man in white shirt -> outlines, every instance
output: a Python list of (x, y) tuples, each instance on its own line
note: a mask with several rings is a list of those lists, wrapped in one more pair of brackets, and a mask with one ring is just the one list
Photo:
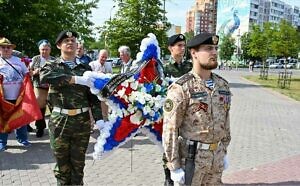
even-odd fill
[[(104, 49), (102, 49), (101, 51), (100, 49), (98, 60), (93, 61), (88, 64), (91, 66), (92, 70), (97, 72), (106, 74), (107, 73), (113, 73), (112, 68), (112, 64), (107, 62), (106, 61), (108, 57), (108, 51)], [(108, 106), (104, 103), (106, 102), (101, 101), (101, 107), (103, 118), (106, 122), (108, 119)]]
[(107, 62), (106, 61), (108, 57), (108, 51), (104, 49), (102, 49), (101, 51), (100, 49), (98, 60), (93, 61), (88, 64), (91, 66), (92, 70), (100, 73), (113, 73), (112, 68), (112, 64)]
[[(28, 70), (24, 63), (18, 57), (12, 56), (12, 52), (16, 45), (11, 43), (7, 38), (0, 38), (0, 75), (3, 76), (3, 85), (4, 99), (14, 104), (19, 96), (21, 86), (22, 86), (23, 79)], [(23, 146), (27, 147), (32, 144), (28, 141), (27, 130), (27, 124), (15, 130), (16, 132), (16, 137), (19, 143)], [(0, 152), (6, 150), (7, 141), (8, 137), (8, 133), (0, 133)]]
[(122, 59), (122, 64), (120, 73), (125, 73), (129, 71), (132, 65), (132, 61), (133, 61), (131, 58), (131, 52), (129, 47), (127, 46), (120, 46), (118, 50), (120, 57), (121, 61)]

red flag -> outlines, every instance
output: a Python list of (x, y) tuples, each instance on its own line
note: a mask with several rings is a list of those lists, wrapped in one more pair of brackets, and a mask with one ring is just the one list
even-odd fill
[(3, 84), (3, 78), (4, 77), (0, 76), (0, 133), (4, 133), (12, 131), (12, 130), (28, 124), (33, 121), (38, 120), (42, 118), (42, 115), (35, 96), (29, 74), (27, 74), (24, 79), (22, 85), (20, 89), (20, 93), (16, 101), (14, 104), (9, 102), (4, 99)]
[(140, 78), (138, 79), (139, 83), (150, 83), (154, 81), (157, 81), (159, 78), (156, 68), (157, 63), (155, 59), (153, 57), (148, 63), (140, 72)]

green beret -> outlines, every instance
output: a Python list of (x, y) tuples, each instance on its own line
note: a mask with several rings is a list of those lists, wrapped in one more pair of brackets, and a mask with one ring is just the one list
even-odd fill
[(175, 45), (177, 42), (184, 41), (186, 40), (184, 35), (182, 34), (175, 34), (177, 35), (172, 35), (174, 36), (169, 37), (168, 41), (168, 45), (171, 46)]
[(70, 30), (65, 30), (59, 33), (55, 42), (55, 44), (57, 44), (62, 40), (66, 38), (73, 37), (77, 38), (78, 36), (79, 35), (75, 32)]
[(187, 47), (188, 48), (196, 48), (200, 45), (207, 44), (214, 45), (218, 45), (219, 38), (220, 37), (214, 34), (208, 33), (202, 33), (200, 34), (199, 34), (195, 36), (189, 41), (188, 40)]

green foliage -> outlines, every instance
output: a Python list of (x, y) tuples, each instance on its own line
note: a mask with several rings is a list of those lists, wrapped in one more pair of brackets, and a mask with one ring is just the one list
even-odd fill
[(186, 37), (186, 41), (188, 41), (192, 38), (194, 37), (194, 31), (192, 31), (184, 33), (185, 37)]
[(121, 45), (125, 45), (129, 46), (132, 52), (132, 57), (135, 57), (136, 53), (139, 52), (139, 47), (142, 39), (149, 33), (155, 34), (162, 50), (163, 54), (165, 54), (167, 50), (166, 46), (167, 38), (165, 31), (171, 24), (165, 22), (164, 12), (161, 8), (162, 4), (161, 4), (160, 0), (116, 0), (116, 3), (119, 3), (120, 7), (118, 11), (115, 16), (104, 25), (101, 30), (101, 40), (105, 40), (106, 48), (111, 52), (112, 56), (118, 56), (118, 52), (117, 50)]
[(300, 36), (296, 29), (291, 24), (284, 20), (277, 24), (279, 25), (270, 23), (264, 23), (263, 28), (262, 28), (257, 25), (252, 25), (252, 29), (250, 33), (245, 33), (241, 38), (241, 47), (243, 51), (242, 55), (243, 59), (257, 59), (257, 58), (261, 59), (264, 64), (266, 60), (269, 56), (286, 57), (296, 57), (300, 49)]
[(250, 41), (249, 46), (250, 50), (249, 53), (253, 56), (257, 56), (263, 59), (266, 59), (267, 55), (267, 52), (268, 42), (266, 42), (268, 38), (266, 36), (264, 31), (258, 26), (255, 25), (252, 27), (253, 31), (250, 36)]
[(275, 36), (275, 40), (272, 41), (271, 47), (274, 52), (275, 55), (277, 56), (281, 56), (286, 58), (292, 56), (296, 57), (298, 55), (299, 49), (299, 44), (300, 39), (299, 34), (296, 29), (291, 24), (284, 20), (283, 21), (282, 20), (278, 26), (278, 29), (275, 29), (273, 39)]
[(220, 50), (219, 53), (220, 59), (223, 60), (227, 61), (230, 60), (233, 54), (236, 47), (235, 44), (235, 40), (229, 35), (227, 35), (223, 37), (221, 42), (219, 50)]
[(250, 53), (250, 45), (249, 47), (250, 41), (250, 33), (244, 33), (241, 37), (241, 50), (243, 51), (241, 55), (241, 59), (244, 60), (253, 60), (253, 56)]
[[(71, 29), (77, 31), (80, 35), (81, 39), (86, 40), (93, 40), (91, 36), (93, 23), (88, 19), (91, 14), (91, 8), (96, 8), (96, 3), (100, 0), (93, 0), (86, 3), (85, 0), (8, 0), (4, 0), (0, 7), (0, 19), (1, 31), (0, 35), (7, 37), (10, 40), (17, 45), (16, 49), (21, 51), (30, 56), (36, 55), (39, 52), (36, 44), (40, 39), (48, 39), (53, 46), (56, 38), (59, 32), (65, 29)], [(52, 47), (54, 51), (53, 55), (57, 52), (56, 47)]]

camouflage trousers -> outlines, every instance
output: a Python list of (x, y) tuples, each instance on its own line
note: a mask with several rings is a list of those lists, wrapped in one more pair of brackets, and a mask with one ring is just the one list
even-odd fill
[[(206, 186), (215, 185), (223, 185), (221, 178), (222, 177), (222, 173), (224, 169), (224, 164), (225, 148), (221, 142), (215, 151), (197, 149), (195, 157), (195, 169), (193, 178), (191, 186), (203, 186), (208, 185)], [(185, 166), (185, 157), (187, 157), (188, 147), (185, 142), (181, 142), (180, 145), (181, 163), (182, 167), (186, 173)], [(173, 183), (175, 184), (173, 185), (179, 185), (177, 184)]]
[(65, 114), (54, 112), (52, 112), (49, 122), (48, 127), (49, 125), (50, 144), (54, 154), (56, 160), (56, 164), (54, 170), (55, 177), (57, 178), (57, 185), (83, 185), (83, 177), (84, 173), (83, 171), (85, 164), (85, 155), (89, 141), (90, 133), (90, 123), (89, 112), (82, 113), (74, 116), (69, 116)]

